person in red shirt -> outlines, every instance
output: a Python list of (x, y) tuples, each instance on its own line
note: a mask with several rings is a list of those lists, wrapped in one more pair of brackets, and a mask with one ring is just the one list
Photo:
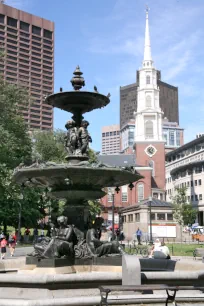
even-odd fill
[(0, 243), (1, 249), (1, 259), (4, 259), (6, 252), (6, 248), (7, 242), (5, 238), (6, 237), (3, 237)]
[(8, 243), (9, 241), (9, 245), (10, 253), (11, 257), (15, 256), (14, 255), (16, 245), (16, 241), (17, 239), (15, 234), (11, 234), (10, 238), (9, 236), (9, 240)]

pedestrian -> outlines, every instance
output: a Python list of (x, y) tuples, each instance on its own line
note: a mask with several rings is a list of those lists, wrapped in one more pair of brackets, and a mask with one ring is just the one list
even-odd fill
[(14, 233), (10, 235), (9, 240), (8, 239), (10, 252), (11, 257), (15, 256), (14, 255), (16, 244), (17, 239), (15, 233)]
[(161, 243), (159, 239), (157, 238), (154, 243), (151, 250), (150, 255), (149, 257), (152, 258), (153, 254), (155, 251), (159, 251), (159, 249), (161, 245)]
[(165, 255), (166, 259), (171, 259), (170, 254), (169, 248), (166, 246), (164, 242), (161, 242), (161, 246), (159, 248), (158, 246), (158, 251), (163, 253)]
[(141, 240), (142, 232), (139, 228), (139, 226), (136, 232), (137, 239), (138, 241), (138, 245), (141, 245)]
[(6, 252), (6, 248), (7, 242), (5, 238), (6, 237), (3, 237), (0, 243), (1, 249), (1, 259), (4, 259)]
[(30, 229), (28, 228), (27, 227), (24, 233), (24, 242), (27, 244), (29, 241)]

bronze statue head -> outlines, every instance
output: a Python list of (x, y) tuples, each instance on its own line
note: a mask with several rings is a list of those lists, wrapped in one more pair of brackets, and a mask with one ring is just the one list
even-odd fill
[(69, 129), (76, 126), (76, 124), (74, 120), (70, 120), (66, 122), (68, 123), (65, 124), (65, 128), (68, 129)]
[(104, 220), (102, 217), (98, 217), (95, 219), (94, 226), (96, 228), (101, 228), (102, 224), (103, 224)]
[(85, 120), (84, 119), (81, 123), (81, 126), (84, 127), (88, 127), (89, 126), (89, 122)]
[(66, 227), (68, 219), (68, 218), (64, 216), (59, 216), (57, 219), (58, 226), (59, 225), (65, 225)]

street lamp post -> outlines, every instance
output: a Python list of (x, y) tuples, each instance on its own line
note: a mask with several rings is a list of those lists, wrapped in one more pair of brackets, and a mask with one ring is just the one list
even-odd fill
[(114, 212), (114, 204), (115, 196), (114, 191), (113, 189), (112, 196), (112, 240), (116, 239), (115, 238), (115, 233), (114, 229), (115, 225)]
[(152, 197), (149, 197), (149, 217), (150, 223), (149, 221), (150, 227), (150, 244), (153, 244), (152, 235), (152, 222), (151, 209)]
[[(21, 213), (22, 207), (20, 202), (19, 204), (19, 213), (18, 228), (18, 238), (17, 236), (18, 242), (20, 242), (21, 238)], [(22, 197), (20, 200), (23, 199)]]

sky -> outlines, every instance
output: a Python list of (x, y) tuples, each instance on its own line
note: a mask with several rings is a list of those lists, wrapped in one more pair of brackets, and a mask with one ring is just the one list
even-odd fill
[[(179, 96), (180, 126), (185, 129), (183, 139), (187, 142), (195, 138), (196, 134), (204, 132), (204, 36), (204, 20), (203, 16), (204, 4), (203, 0), (117, 0), (31, 0), (5, 0), (6, 4), (55, 22), (55, 93), (62, 87), (64, 91), (72, 90), (70, 82), (74, 69), (79, 65), (85, 79), (86, 85), (85, 90), (93, 91), (93, 86), (97, 86), (99, 92), (106, 95), (111, 92), (111, 102), (107, 107), (85, 114), (84, 118), (90, 122), (89, 131), (93, 140), (92, 148), (101, 151), (101, 126), (119, 123), (119, 87), (136, 82), (136, 72), (141, 66), (143, 58), (145, 23), (145, 4), (150, 7), (149, 18), (152, 54), (155, 67), (161, 71), (163, 81), (179, 88)], [(71, 114), (55, 109), (54, 114), (54, 128), (64, 129), (65, 122), (70, 119)]]

